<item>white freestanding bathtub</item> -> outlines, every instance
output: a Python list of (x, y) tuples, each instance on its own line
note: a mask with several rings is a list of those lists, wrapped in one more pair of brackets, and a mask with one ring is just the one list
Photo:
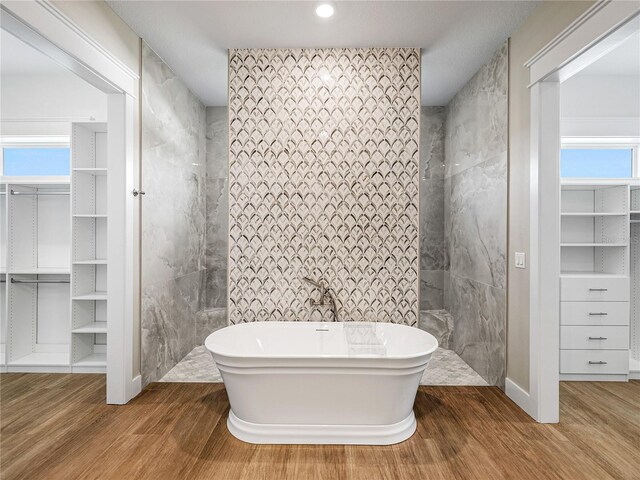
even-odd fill
[(421, 377), (438, 343), (433, 336), (416, 328), (388, 323), (253, 322), (226, 327), (211, 334), (205, 342), (221, 373), (229, 398), (231, 408), (227, 422), (230, 432), (239, 439), (249, 443), (272, 444), (358, 444), (381, 445), (397, 443), (409, 438), (416, 429), (413, 405)]

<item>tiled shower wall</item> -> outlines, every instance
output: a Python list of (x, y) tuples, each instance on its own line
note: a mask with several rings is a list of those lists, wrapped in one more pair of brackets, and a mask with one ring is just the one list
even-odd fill
[(490, 384), (503, 387), (506, 368), (506, 246), (507, 196), (508, 46), (506, 42), (452, 100), (448, 106), (445, 133), (445, 159), (444, 210), (447, 265), (445, 276), (445, 307), (453, 318), (452, 346), (455, 351)]
[(436, 336), (442, 347), (453, 349), (490, 384), (504, 386), (505, 367), (506, 275), (507, 152), (508, 47), (506, 43), (496, 53), (452, 100), (446, 107), (423, 107), (421, 127), (420, 209), (421, 229), (421, 300), (420, 327)]
[(142, 76), (142, 186), (146, 193), (142, 205), (142, 333), (141, 339), (143, 384), (158, 380), (200, 342), (196, 337), (196, 322), (204, 303), (205, 258), (205, 107), (147, 45), (143, 43)]
[(231, 50), (229, 83), (230, 167), (229, 177), (230, 201), (229, 317), (231, 323), (261, 320), (332, 320), (330, 309), (309, 307), (309, 296), (318, 294), (301, 281), (301, 277), (324, 278), (336, 292), (340, 320), (390, 321), (416, 326), (418, 319), (418, 193), (419, 173), (420, 57), (418, 49), (345, 49), (261, 50)]

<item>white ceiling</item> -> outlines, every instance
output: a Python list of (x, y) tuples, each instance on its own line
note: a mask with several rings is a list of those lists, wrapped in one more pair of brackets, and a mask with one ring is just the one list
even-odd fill
[(640, 33), (636, 33), (628, 38), (624, 43), (581, 71), (578, 75), (631, 75), (640, 76)]
[(303, 1), (110, 1), (109, 6), (140, 35), (206, 105), (227, 105), (227, 48), (392, 47), (422, 47), (422, 105), (445, 105), (538, 5), (536, 1), (361, 1), (337, 2), (335, 15), (329, 19), (321, 19), (314, 15), (315, 2)]

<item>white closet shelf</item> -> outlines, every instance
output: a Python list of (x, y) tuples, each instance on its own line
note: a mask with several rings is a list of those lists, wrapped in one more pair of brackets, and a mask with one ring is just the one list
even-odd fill
[(73, 295), (72, 300), (88, 300), (86, 301), (95, 300), (107, 300), (107, 293), (102, 291), (98, 291), (94, 292), (90, 292), (85, 294), (74, 296)]
[(73, 363), (73, 367), (99, 367), (106, 366), (106, 353), (92, 353), (82, 358), (78, 361)]
[(560, 277), (565, 278), (582, 278), (586, 277), (593, 278), (628, 278), (628, 275), (623, 274), (611, 273), (607, 273), (588, 271), (565, 271), (561, 273)]
[(13, 361), (9, 362), (8, 366), (64, 366), (69, 365), (69, 354), (66, 352), (57, 352), (53, 353), (47, 352), (42, 352), (38, 353), (32, 353)]
[(78, 168), (73, 168), (73, 172), (76, 173), (88, 174), (93, 175), (101, 176), (103, 175), (107, 175), (107, 168), (88, 168), (80, 167)]
[(84, 260), (80, 260), (71, 262), (75, 265), (106, 265), (107, 263), (107, 259), (88, 259)]
[(76, 218), (107, 218), (107, 214), (98, 214), (92, 213), (94, 214), (89, 213), (91, 214), (74, 214), (73, 217)]
[(0, 178), (0, 183), (4, 184), (19, 185), (59, 185), (70, 185), (70, 176), (28, 176), (12, 177), (4, 176)]
[(105, 321), (100, 322), (100, 321), (90, 323), (86, 324), (72, 330), (72, 333), (80, 334), (95, 333), (107, 333), (107, 322)]
[(563, 247), (627, 247), (627, 243), (561, 243), (560, 246)]
[(46, 267), (41, 267), (39, 268), (16, 268), (12, 269), (7, 272), (8, 274), (17, 275), (70, 275), (70, 268)]
[(627, 216), (627, 213), (615, 212), (562, 212), (560, 216), (573, 217), (591, 217), (612, 216)]

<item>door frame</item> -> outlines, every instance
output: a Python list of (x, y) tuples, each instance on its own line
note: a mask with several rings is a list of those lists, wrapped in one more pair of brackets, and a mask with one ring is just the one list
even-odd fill
[(543, 423), (557, 423), (559, 419), (559, 404), (560, 256), (560, 84), (615, 48), (640, 29), (640, 5), (636, 2), (618, 2), (607, 0), (596, 3), (526, 63), (530, 73), (531, 120), (530, 125), (531, 150), (530, 155), (530, 352), (529, 360), (530, 383), (528, 392), (511, 382), (507, 382), (506, 394), (537, 421)]
[(135, 184), (136, 167), (139, 163), (139, 149), (135, 147), (139, 139), (138, 107), (139, 75), (121, 62), (52, 4), (42, 0), (4, 2), (0, 7), (0, 25), (7, 31), (51, 58), (107, 95), (108, 151), (109, 176), (108, 181), (109, 197), (107, 211), (109, 219), (108, 242), (109, 273), (107, 288), (109, 295), (108, 322), (106, 401), (111, 404), (124, 404), (141, 392), (141, 380), (139, 372), (134, 372), (134, 352), (140, 352), (134, 346), (134, 317), (140, 313), (134, 310), (138, 302), (134, 302), (134, 280), (139, 274), (137, 243), (135, 243), (137, 220), (134, 210), (134, 200), (131, 194)]

